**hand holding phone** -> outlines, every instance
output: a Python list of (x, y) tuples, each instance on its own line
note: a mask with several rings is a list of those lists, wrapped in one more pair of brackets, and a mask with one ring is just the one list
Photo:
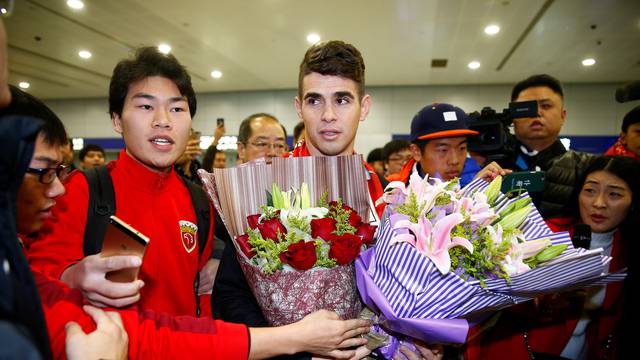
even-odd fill
[[(150, 239), (114, 215), (110, 217), (110, 221), (106, 231), (101, 253), (101, 257), (107, 257), (119, 255), (133, 255), (143, 257)], [(136, 280), (139, 271), (139, 267), (135, 268), (128, 268), (112, 271), (106, 274), (106, 279), (115, 282), (131, 282)]]

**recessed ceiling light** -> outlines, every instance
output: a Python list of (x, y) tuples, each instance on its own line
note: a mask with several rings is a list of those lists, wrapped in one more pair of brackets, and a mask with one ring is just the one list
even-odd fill
[(84, 3), (80, 0), (67, 0), (67, 5), (72, 8), (78, 10), (83, 8), (84, 7)]
[(222, 72), (218, 70), (214, 70), (210, 73), (211, 77), (218, 79), (222, 77)]
[(592, 58), (587, 58), (583, 60), (582, 61), (582, 65), (585, 66), (593, 66), (596, 62), (596, 60)]
[(473, 61), (468, 64), (468, 68), (474, 70), (478, 69), (480, 66), (480, 62), (476, 61)]
[(90, 51), (84, 50), (82, 50), (78, 52), (78, 54), (79, 56), (84, 59), (88, 59), (92, 57), (92, 53)]
[(495, 24), (490, 24), (492, 25), (489, 25), (484, 28), (484, 32), (488, 35), (495, 35), (500, 32), (500, 28), (499, 26)]
[(21, 81), (23, 82), (19, 82), (18, 86), (23, 89), (28, 89), (30, 87), (30, 83), (25, 81)]
[(310, 33), (307, 37), (306, 39), (309, 43), (313, 44), (318, 43), (321, 39), (321, 38), (318, 34), (314, 33)]
[(172, 48), (167, 44), (163, 44), (165, 43), (158, 45), (158, 49), (161, 53), (165, 54), (169, 54), (171, 52)]

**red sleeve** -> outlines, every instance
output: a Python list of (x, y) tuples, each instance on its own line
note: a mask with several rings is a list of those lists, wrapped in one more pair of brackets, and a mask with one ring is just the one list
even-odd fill
[[(233, 324), (207, 318), (197, 318), (185, 316), (173, 317), (148, 310), (139, 314), (135, 308), (117, 310), (121, 316), (129, 338), (129, 359), (156, 359), (160, 358), (171, 359), (247, 359), (249, 351), (249, 335), (246, 325)], [(48, 278), (43, 274), (35, 272), (34, 276), (39, 290), (44, 310), (54, 358), (65, 358), (65, 324), (70, 321), (76, 321), (87, 333), (96, 329), (91, 317), (82, 310), (83, 300), (81, 293), (77, 290), (67, 288), (62, 282)]]
[(88, 185), (84, 176), (78, 171), (74, 171), (65, 183), (66, 193), (62, 196), (56, 199), (56, 204), (53, 209), (52, 217), (46, 221), (37, 239), (32, 242), (27, 252), (30, 265), (37, 270), (58, 280), (65, 269), (79, 261), (84, 257), (83, 251), (84, 231), (87, 217), (88, 197)]

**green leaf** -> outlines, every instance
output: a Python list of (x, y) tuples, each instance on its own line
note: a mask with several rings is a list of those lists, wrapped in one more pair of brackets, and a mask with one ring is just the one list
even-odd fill
[(284, 209), (284, 198), (282, 192), (279, 188), (275, 182), (272, 185), (272, 190), (273, 206), (277, 209)]

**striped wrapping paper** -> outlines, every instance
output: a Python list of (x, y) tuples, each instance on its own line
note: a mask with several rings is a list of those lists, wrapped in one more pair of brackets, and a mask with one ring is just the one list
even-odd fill
[[(368, 250), (356, 265), (358, 286), (365, 303), (379, 311), (384, 324), (392, 331), (419, 338), (430, 343), (450, 342), (461, 343), (465, 341), (468, 327), (461, 327), (459, 322), (455, 322), (456, 333), (451, 333), (447, 327), (451, 320), (472, 319), (485, 313), (498, 310), (533, 298), (544, 293), (564, 291), (624, 279), (625, 273), (603, 274), (604, 266), (612, 259), (596, 251), (574, 250), (567, 232), (554, 233), (547, 227), (535, 207), (530, 215), (520, 227), (528, 241), (548, 237), (553, 244), (567, 244), (568, 248), (557, 258), (530, 271), (511, 277), (511, 284), (500, 278), (493, 280), (485, 280), (486, 287), (481, 287), (478, 281), (464, 281), (453, 272), (442, 275), (428, 258), (406, 243), (391, 244), (390, 240), (394, 235), (387, 212), (377, 233), (378, 240), (375, 248)], [(469, 196), (475, 191), (482, 191), (489, 185), (481, 180), (476, 180), (460, 191)], [(526, 195), (511, 200), (501, 194), (495, 206), (496, 213), (512, 202)], [(436, 320), (432, 328), (415, 319)], [(371, 296), (375, 291), (377, 296)]]

